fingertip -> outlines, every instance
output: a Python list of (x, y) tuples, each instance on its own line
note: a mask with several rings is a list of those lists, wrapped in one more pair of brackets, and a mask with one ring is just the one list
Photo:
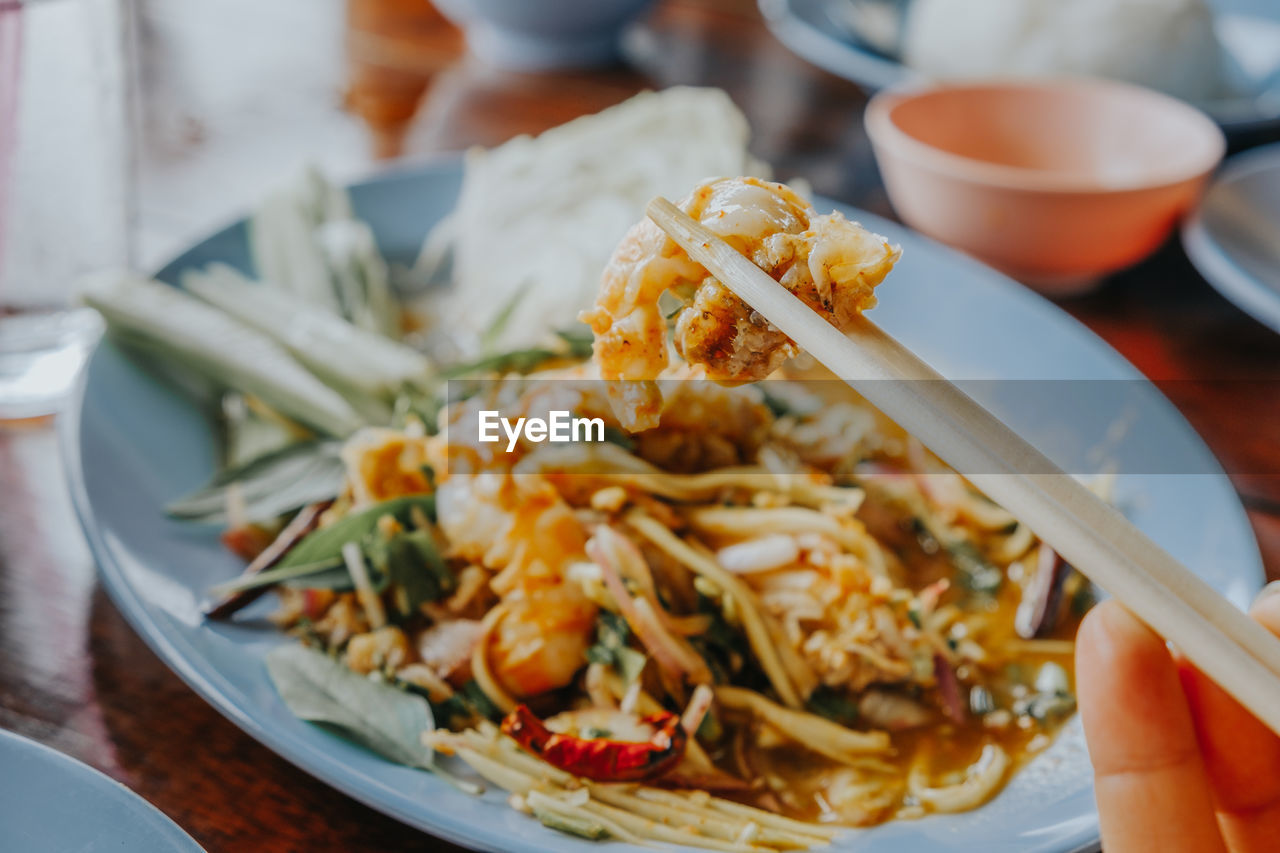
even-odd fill
[(1077, 635), (1077, 688), (1081, 718), (1095, 772), (1095, 784), (1100, 818), (1109, 850), (1222, 850), (1222, 846), (1192, 722), (1174, 662), (1163, 640), (1117, 602), (1099, 604), (1086, 616)]
[(1115, 600), (1108, 600), (1096, 606), (1087, 613), (1079, 629), (1077, 638), (1078, 658), (1082, 673), (1087, 676), (1093, 669), (1092, 664), (1101, 661), (1110, 669), (1131, 665), (1135, 658), (1144, 658), (1154, 655), (1163, 658), (1167, 656), (1164, 641)]
[(1250, 611), (1250, 615), (1274, 633), (1280, 634), (1280, 581), (1275, 581), (1263, 588), (1255, 600)]
[(1077, 650), (1077, 683), (1082, 721), (1091, 746), (1098, 747), (1094, 764), (1109, 768), (1141, 763), (1174, 743), (1181, 749), (1194, 748), (1193, 729), (1175, 664), (1163, 640), (1117, 602), (1111, 601), (1096, 606), (1086, 617), (1079, 631)]

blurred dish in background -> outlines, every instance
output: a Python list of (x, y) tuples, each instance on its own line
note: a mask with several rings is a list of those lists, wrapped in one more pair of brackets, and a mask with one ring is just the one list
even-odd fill
[(119, 850), (134, 853), (202, 853), (202, 848), (159, 810), (122, 785), (94, 769), (55, 750), (0, 729), (0, 808), (0, 849), (8, 851), (57, 851), (61, 853), (90, 853), (103, 850)]
[(1203, 0), (1092, 0), (1073, 3), (997, 0), (759, 0), (766, 22), (777, 37), (796, 53), (824, 69), (873, 90), (915, 79), (971, 79), (998, 76), (1035, 76), (1074, 74), (1109, 77), (1160, 89), (1198, 104), (1229, 133), (1244, 133), (1280, 124), (1280, 14), (1259, 0), (1218, 0), (1206, 6)]
[(867, 107), (866, 125), (892, 204), (903, 221), (926, 234), (958, 248), (1053, 296), (1080, 293), (1098, 282), (1101, 277), (1144, 259), (1167, 238), (1223, 155), (1226, 141), (1209, 118), (1186, 104), (1151, 90), (1114, 82), (1073, 79), (948, 86), (879, 93)]
[(1183, 241), (1190, 259), (1206, 280), (1227, 298), (1259, 321), (1280, 333), (1280, 144), (1273, 144), (1232, 158), (1207, 191), (1200, 206), (1183, 227)]
[[(713, 88), (675, 87), (658, 92), (643, 93), (600, 113), (579, 118), (534, 138), (519, 137), (490, 150), (474, 149), (467, 154), (462, 192), (455, 212), (433, 228), (415, 267), (423, 281), (456, 283), (430, 312), (436, 329), (447, 333), (466, 352), (510, 305), (515, 306), (507, 345), (533, 346), (551, 322), (572, 316), (590, 303), (599, 286), (600, 273), (624, 233), (640, 218), (645, 204), (656, 194), (678, 197), (705, 176), (747, 174), (769, 177), (769, 167), (748, 154), (750, 131), (745, 117), (723, 91)], [(476, 293), (485, 293), (483, 304), (477, 304)]]
[(940, 81), (980, 80), (1009, 75), (1024, 78), (1081, 75), (1118, 80), (1148, 87), (1196, 103), (1209, 103), (1222, 97), (1227, 89), (1222, 51), (1207, 0), (1040, 0), (912, 0), (906, 14), (901, 55), (906, 65)]
[(618, 60), (622, 30), (651, 4), (653, 0), (434, 0), (434, 4), (445, 17), (464, 29), (470, 49), (485, 62), (502, 68), (516, 70), (538, 70), (605, 65)]

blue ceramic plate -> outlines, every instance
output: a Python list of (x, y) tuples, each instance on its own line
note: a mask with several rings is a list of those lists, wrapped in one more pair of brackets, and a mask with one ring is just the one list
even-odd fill
[[(1248, 133), (1280, 126), (1280, 19), (1272, 0), (1209, 0), (1217, 13), (1216, 30), (1224, 49), (1227, 85), (1234, 96), (1199, 104), (1229, 134)], [(844, 7), (852, 0), (759, 0), (759, 7), (770, 30), (788, 48), (811, 63), (873, 91), (921, 77), (893, 57), (880, 52), (861, 41), (845, 22)]]
[(5, 731), (0, 731), (0, 849), (12, 853), (97, 853), (101, 851), (127, 851), (131, 853), (202, 853), (202, 848), (156, 808), (124, 786), (92, 768), (46, 746)]
[(1231, 158), (1205, 193), (1197, 210), (1182, 227), (1183, 242), (1189, 257), (1204, 277), (1227, 298), (1261, 322), (1280, 333), (1280, 146), (1279, 142)]
[[(234, 624), (205, 624), (198, 609), (204, 590), (239, 573), (242, 565), (219, 545), (215, 529), (168, 521), (160, 509), (166, 502), (206, 482), (216, 458), (213, 424), (183, 398), (104, 342), (91, 357), (78, 407), (65, 417), (65, 450), (75, 502), (110, 596), (143, 637), (198, 692), (252, 736), (317, 777), (387, 814), (457, 843), (494, 851), (601, 850), (600, 846), (562, 836), (507, 808), (501, 791), (472, 799), (426, 773), (400, 767), (290, 716), (267, 679), (261, 657), (283, 639), (260, 617), (271, 608), (267, 601)], [(845, 208), (845, 212), (902, 244), (906, 254), (873, 315), (879, 323), (952, 378), (1128, 380), (1117, 386), (1145, 386), (1129, 364), (1061, 311), (1007, 278), (890, 222)], [(1120, 477), (1117, 496), (1136, 523), (1235, 602), (1246, 604), (1263, 580), (1259, 556), (1242, 508), (1211, 455), (1167, 401), (1152, 392), (1139, 440), (1118, 442), (1111, 457), (1124, 462), (1154, 445), (1167, 472)], [(875, 853), (939, 853), (980, 849), (992, 853), (1064, 853), (1094, 844), (1098, 835), (1088, 765), (1078, 728), (1071, 727), (1049, 752), (1035, 761), (994, 802), (971, 814), (935, 817), (851, 833), (836, 848)], [(462, 178), (457, 160), (370, 179), (352, 188), (355, 211), (371, 224), (390, 259), (410, 262), (429, 227), (452, 209)], [(244, 225), (238, 222), (191, 249), (159, 272), (171, 283), (184, 268), (217, 260), (244, 268), (248, 262)], [(1051, 399), (1042, 405), (1015, 407), (1010, 420), (1050, 452), (1072, 450), (1053, 439), (1100, 427), (1072, 428), (1071, 411), (1055, 411)], [(1001, 411), (998, 392), (988, 403)]]

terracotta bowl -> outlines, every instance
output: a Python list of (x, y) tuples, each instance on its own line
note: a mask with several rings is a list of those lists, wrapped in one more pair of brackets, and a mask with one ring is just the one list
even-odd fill
[(1050, 294), (1062, 295), (1087, 289), (1106, 275), (1144, 259), (1167, 238), (1225, 152), (1225, 137), (1209, 117), (1183, 102), (1143, 88), (1106, 81), (1069, 79), (972, 84), (881, 92), (867, 106), (866, 125), (892, 204), (904, 222)]

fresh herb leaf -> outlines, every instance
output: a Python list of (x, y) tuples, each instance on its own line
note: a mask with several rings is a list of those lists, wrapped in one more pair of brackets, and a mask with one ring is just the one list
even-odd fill
[(302, 645), (286, 644), (271, 650), (265, 659), (268, 672), (282, 700), (298, 718), (336, 730), (348, 738), (399, 764), (426, 769), (434, 769), (433, 751), (420, 740), (423, 733), (434, 729), (434, 719), (428, 701), (387, 684), (357, 674), (338, 661), (316, 650)]
[(773, 394), (761, 387), (762, 383), (757, 385), (763, 398), (764, 403), (776, 419), (782, 418), (792, 413), (793, 409), (789, 402)]
[(989, 596), (999, 591), (1004, 579), (1004, 574), (990, 563), (971, 543), (961, 541), (946, 544), (945, 548), (949, 558), (959, 572), (959, 581), (964, 588), (972, 593)]
[(304, 564), (320, 564), (328, 562), (336, 566), (343, 564), (342, 547), (349, 542), (362, 542), (375, 530), (379, 520), (385, 516), (391, 516), (406, 527), (412, 527), (412, 510), (416, 508), (425, 513), (428, 518), (435, 519), (434, 495), (424, 494), (399, 497), (378, 503), (364, 510), (347, 516), (333, 524), (312, 532), (295, 546), (280, 563), (281, 568)]
[[(403, 619), (415, 614), (422, 603), (437, 600), (456, 589), (456, 579), (443, 560), (429, 530), (412, 528), (414, 510), (431, 515), (434, 505), (430, 495), (400, 497), (387, 501), (308, 534), (272, 569), (238, 579), (220, 588), (225, 593), (283, 584), (291, 587), (350, 591), (354, 586), (341, 551), (346, 542), (357, 542), (370, 566), (370, 578), (374, 590), (380, 594), (390, 589), (395, 612)], [(404, 528), (387, 537), (378, 532), (378, 521), (387, 515), (396, 518)]]
[(612, 667), (623, 679), (628, 684), (633, 683), (640, 675), (647, 662), (647, 656), (629, 645), (631, 631), (622, 617), (610, 611), (601, 611), (598, 617), (596, 643), (588, 649), (587, 656), (590, 661)]
[(499, 374), (511, 373), (526, 374), (550, 361), (563, 357), (560, 353), (544, 348), (530, 348), (492, 355), (468, 362), (457, 364), (443, 370), (442, 375), (448, 379), (462, 378), (476, 374), (494, 373)]
[(825, 685), (819, 685), (809, 697), (807, 704), (809, 710), (818, 715), (830, 719), (843, 725), (852, 725), (857, 722), (859, 715), (857, 703), (850, 699), (846, 693)]
[(442, 702), (433, 704), (433, 708), (439, 717), (452, 727), (468, 724), (477, 719), (487, 719), (494, 722), (501, 720), (503, 716), (501, 709), (497, 708), (474, 680), (463, 685), (449, 698)]
[(455, 379), (481, 374), (529, 373), (549, 362), (557, 360), (582, 360), (590, 357), (593, 349), (593, 338), (589, 329), (585, 326), (559, 330), (554, 333), (562, 346), (556, 349), (541, 347), (522, 349), (490, 355), (479, 359), (454, 365), (440, 372), (445, 379)]
[(713, 709), (709, 709), (704, 716), (697, 729), (695, 735), (699, 741), (706, 743), (716, 743), (724, 736), (724, 729)]
[(509, 325), (515, 311), (527, 295), (531, 287), (532, 282), (525, 282), (499, 310), (494, 316), (486, 329), (481, 333), (480, 340), (481, 350), (486, 351), (494, 348)]
[(306, 563), (287, 567), (279, 566), (254, 574), (245, 575), (215, 588), (217, 592), (227, 595), (254, 589), (284, 584), (292, 587), (347, 591), (353, 587), (346, 565), (335, 565), (331, 560), (318, 563)]
[(593, 352), (594, 336), (589, 326), (579, 322), (573, 326), (558, 330), (553, 333), (567, 346), (566, 356), (570, 358), (583, 359), (591, 358)]
[(378, 586), (391, 588), (394, 608), (403, 619), (416, 614), (422, 604), (445, 597), (456, 588), (456, 578), (446, 565), (429, 530), (418, 529), (410, 531), (400, 531), (388, 538), (373, 536), (363, 550), (378, 578)]
[(228, 490), (234, 485), (244, 503), (249, 519), (255, 521), (271, 519), (307, 504), (333, 498), (341, 490), (345, 471), (340, 455), (340, 443), (331, 441), (309, 441), (296, 443), (262, 455), (245, 464), (227, 468), (217, 474), (208, 486), (168, 504), (165, 511), (172, 517), (214, 523), (225, 522)]
[(630, 452), (634, 450), (636, 446), (635, 440), (626, 432), (619, 427), (611, 424), (607, 424), (604, 429), (604, 441), (617, 445)]
[(714, 600), (699, 594), (698, 612), (707, 614), (712, 618), (709, 627), (701, 635), (689, 637), (689, 642), (705, 661), (712, 672), (715, 682), (721, 684), (732, 682), (741, 686), (763, 686), (768, 684), (761, 671), (745, 665), (755, 660), (743, 633), (731, 626)]

